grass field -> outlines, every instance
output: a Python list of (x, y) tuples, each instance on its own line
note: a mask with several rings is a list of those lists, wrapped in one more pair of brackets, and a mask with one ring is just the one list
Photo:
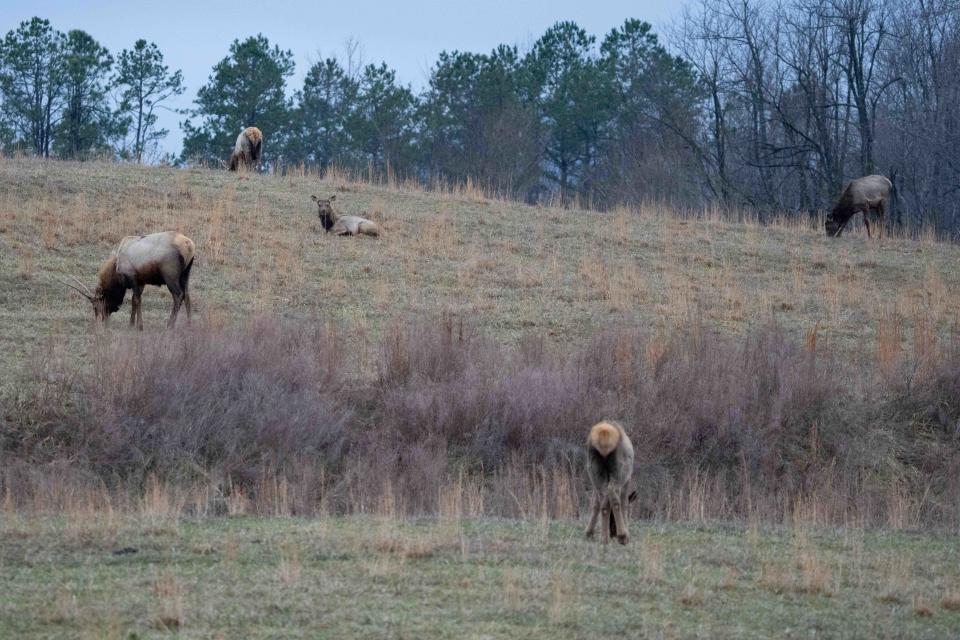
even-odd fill
[[(424, 190), (408, 184), (373, 184), (339, 175), (240, 175), (208, 170), (0, 159), (0, 637), (364, 637), (421, 638), (740, 637), (960, 637), (960, 455), (960, 248), (931, 237), (868, 240), (862, 230), (829, 240), (813, 222), (782, 219), (764, 225), (649, 206), (603, 213), (526, 205), (490, 198), (474, 188)], [(170, 295), (153, 287), (144, 292), (144, 335), (129, 329), (126, 305), (103, 331), (94, 328), (90, 306), (55, 279), (70, 274), (93, 285), (97, 269), (123, 235), (176, 228), (196, 240), (199, 257), (191, 278), (194, 330), (164, 332)], [(641, 494), (630, 546), (605, 546), (581, 540), (587, 494), (581, 459), (586, 429), (604, 416), (623, 418), (638, 449), (636, 478)], [(325, 236), (311, 194), (335, 195), (338, 212), (373, 217), (385, 230), (380, 239)]]
[[(229, 322), (258, 312), (343, 322), (358, 347), (380, 333), (386, 319), (447, 312), (465, 316), (498, 339), (513, 343), (525, 334), (543, 335), (560, 344), (582, 341), (603, 326), (621, 322), (664, 330), (693, 315), (726, 332), (741, 333), (772, 318), (798, 333), (818, 327), (820, 338), (855, 356), (873, 358), (880, 322), (894, 318), (908, 329), (921, 314), (925, 325), (944, 330), (960, 311), (960, 248), (950, 244), (899, 239), (869, 242), (861, 229), (834, 240), (806, 223), (758, 224), (689, 220), (656, 206), (606, 213), (533, 207), (487, 198), (475, 190), (435, 192), (354, 182), (342, 177), (238, 175), (220, 171), (0, 159), (0, 369), (11, 371), (53, 332), (75, 342), (90, 334), (91, 312), (87, 303), (51, 278), (72, 273), (92, 285), (98, 268), (122, 236), (176, 228), (197, 241), (199, 258), (190, 283), (198, 316)], [(382, 239), (326, 237), (317, 219), (310, 194), (336, 194), (340, 213), (366, 214), (384, 225)], [(169, 311), (169, 295), (149, 287), (143, 298), (147, 330), (160, 330)], [(125, 330), (128, 305), (113, 317), (114, 330)]]
[(145, 516), (79, 512), (56, 517), (4, 515), (0, 531), (0, 638), (161, 638), (178, 631), (181, 637), (466, 638), (573, 638), (603, 636), (682, 638), (947, 638), (960, 633), (960, 574), (955, 537), (865, 530), (826, 531), (719, 526), (635, 524), (630, 546), (603, 546), (581, 540), (582, 528), (569, 522), (507, 521), (448, 518), (404, 521), (389, 517), (296, 519), (240, 517), (181, 521), (156, 513)]

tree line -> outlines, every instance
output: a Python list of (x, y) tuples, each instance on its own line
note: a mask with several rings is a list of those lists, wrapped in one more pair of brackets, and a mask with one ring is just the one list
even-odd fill
[(181, 94), (185, 89), (180, 71), (172, 72), (163, 63), (163, 56), (156, 45), (140, 39), (131, 48), (122, 50), (116, 58), (91, 35), (82, 30), (58, 31), (46, 20), (34, 18), (7, 33), (0, 43), (0, 147), (4, 152), (27, 151), (38, 156), (77, 159), (108, 155), (140, 162), (168, 132), (156, 127), (157, 111), (170, 97)]
[[(828, 206), (849, 178), (879, 172), (893, 178), (897, 193), (892, 224), (960, 234), (960, 155), (956, 151), (960, 138), (960, 8), (954, 0), (702, 0), (689, 4), (669, 30), (669, 50), (645, 21), (629, 19), (599, 39), (571, 22), (558, 22), (527, 48), (501, 45), (487, 53), (441, 52), (422, 91), (401, 83), (387, 63), (364, 64), (354, 47), (309, 65), (301, 86), (293, 87), (294, 56), (260, 35), (234, 41), (184, 114), (184, 146), (177, 163), (221, 163), (242, 127), (254, 125), (266, 132), (265, 157), (274, 170), (303, 165), (324, 169), (332, 165), (375, 174), (414, 178), (427, 183), (472, 181), (487, 189), (531, 202), (550, 200), (600, 207), (655, 201), (690, 207), (715, 206), (752, 211), (762, 218), (787, 211), (803, 216)], [(181, 73), (169, 71), (158, 48), (141, 40), (115, 58), (84, 31), (58, 32), (37, 17), (7, 34), (0, 48), (0, 142), (5, 150), (26, 149), (38, 155), (81, 158), (103, 151), (136, 161), (167, 132), (156, 129), (156, 108), (184, 90)]]

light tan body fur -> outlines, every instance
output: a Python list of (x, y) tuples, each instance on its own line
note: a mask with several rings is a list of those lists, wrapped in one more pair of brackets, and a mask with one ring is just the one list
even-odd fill
[(318, 215), (326, 232), (338, 235), (365, 235), (375, 237), (380, 236), (380, 228), (376, 223), (363, 217), (351, 215), (339, 216), (333, 210), (332, 203), (336, 199), (335, 195), (327, 199), (322, 199), (312, 194), (311, 199), (318, 204)]
[(139, 329), (143, 329), (141, 297), (145, 285), (167, 286), (173, 298), (173, 306), (168, 323), (169, 328), (174, 326), (181, 304), (185, 305), (189, 320), (191, 312), (188, 284), (190, 271), (195, 255), (195, 245), (191, 239), (177, 232), (167, 231), (141, 236), (127, 236), (122, 239), (114, 253), (102, 266), (98, 275), (97, 295), (106, 302), (105, 315), (118, 309), (123, 299), (126, 289), (133, 289), (130, 325), (136, 324)]
[(892, 189), (892, 182), (883, 175), (870, 175), (853, 180), (848, 183), (833, 209), (827, 217), (825, 224), (827, 235), (839, 237), (851, 218), (857, 213), (862, 213), (869, 237), (872, 237), (869, 215), (872, 210), (876, 210), (879, 219), (878, 236), (882, 238), (886, 205)]
[(230, 157), (229, 166), (229, 170), (235, 171), (239, 168), (257, 168), (261, 156), (263, 136), (261, 131), (256, 127), (247, 127), (237, 137), (234, 150)]
[(593, 508), (589, 524), (586, 531), (586, 537), (593, 538), (598, 519), (602, 517), (602, 541), (608, 542), (611, 535), (611, 517), (612, 517), (618, 541), (622, 544), (628, 543), (627, 519), (625, 513), (625, 507), (630, 499), (629, 484), (633, 472), (634, 454), (632, 443), (620, 424), (610, 421), (604, 421), (592, 426), (587, 443), (588, 472), (595, 491)]
[(368, 219), (358, 216), (347, 215), (349, 216), (338, 216), (335, 220), (333, 228), (330, 231), (336, 235), (365, 235), (378, 237), (380, 233), (379, 226), (374, 222)]

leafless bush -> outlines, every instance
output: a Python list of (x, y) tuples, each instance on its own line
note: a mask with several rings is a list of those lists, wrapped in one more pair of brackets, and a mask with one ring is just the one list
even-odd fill
[(52, 373), (39, 364), (19, 396), (17, 435), (4, 442), (5, 449), (42, 460), (64, 457), (107, 477), (141, 480), (153, 473), (177, 479), (212, 474), (250, 483), (264, 469), (284, 470), (304, 460), (319, 465), (338, 458), (350, 410), (336, 398), (343, 386), (344, 365), (336, 343), (324, 331), (263, 320), (220, 333), (206, 328), (141, 336), (112, 332), (93, 337), (87, 358), (60, 362), (61, 370)]
[(959, 482), (960, 352), (955, 341), (898, 358), (901, 375), (878, 363), (837, 361), (822, 340), (796, 340), (774, 325), (742, 338), (725, 337), (694, 322), (665, 337), (619, 326), (602, 331), (580, 348), (565, 350), (531, 336), (514, 347), (498, 344), (451, 316), (437, 320), (400, 323), (384, 332), (376, 377), (361, 378), (341, 353), (336, 331), (265, 318), (221, 332), (205, 327), (144, 337), (117, 332), (91, 339), (87, 360), (42, 354), (33, 373), (4, 402), (0, 460), (8, 470), (0, 479), (4, 492), (36, 494), (44, 476), (65, 469), (91, 487), (142, 487), (149, 476), (172, 482), (210, 483), (218, 493), (234, 493), (266, 512), (352, 511), (434, 513), (453, 501), (474, 513), (544, 518), (584, 512), (583, 445), (588, 425), (607, 416), (622, 421), (635, 445), (641, 516), (690, 519), (737, 518), (898, 524), (904, 526), (957, 524)]

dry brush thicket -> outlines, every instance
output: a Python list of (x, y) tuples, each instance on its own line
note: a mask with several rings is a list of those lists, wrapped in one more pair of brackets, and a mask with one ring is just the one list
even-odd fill
[[(365, 214), (385, 228), (381, 240), (360, 242), (323, 235), (309, 199), (320, 178), (310, 175), (266, 176), (6, 159), (0, 162), (0, 268), (5, 376), (0, 381), (0, 492), (12, 507), (54, 508), (80, 491), (105, 492), (115, 501), (131, 500), (157, 481), (167, 487), (178, 510), (305, 513), (383, 510), (386, 501), (398, 513), (435, 513), (454, 502), (467, 514), (574, 518), (589, 507), (582, 460), (585, 429), (603, 415), (622, 420), (637, 450), (635, 515), (694, 520), (737, 517), (779, 521), (957, 527), (960, 522), (960, 354), (957, 341), (956, 248), (933, 239), (825, 239), (821, 228), (784, 222), (764, 226), (648, 207), (608, 214), (526, 207), (462, 189), (424, 192), (411, 185), (372, 185), (329, 174), (318, 187), (339, 192), (345, 213)], [(67, 272), (89, 277), (120, 236), (168, 227), (196, 239), (199, 259), (191, 283), (197, 320), (191, 328), (163, 333), (149, 322), (142, 337), (114, 322), (104, 333), (93, 330), (85, 303), (72, 299), (51, 276)], [(165, 306), (164, 293), (147, 290), (144, 305)]]

